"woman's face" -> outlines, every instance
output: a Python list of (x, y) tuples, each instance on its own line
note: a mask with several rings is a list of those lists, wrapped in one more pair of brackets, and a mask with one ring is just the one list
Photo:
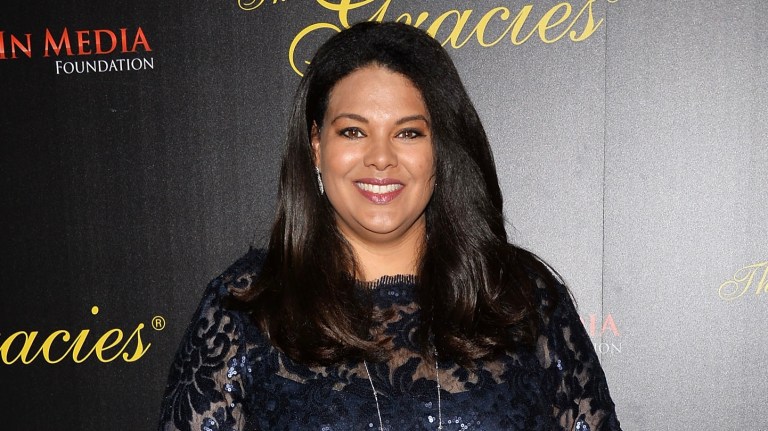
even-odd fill
[(407, 77), (378, 66), (368, 66), (352, 73), (339, 81), (331, 91), (321, 128), (313, 127), (312, 140), (316, 165), (320, 170), (326, 194), (336, 213), (337, 226), (349, 241), (384, 242), (424, 234), (425, 230), (424, 212), (434, 187), (434, 159), (429, 115), (420, 93)]

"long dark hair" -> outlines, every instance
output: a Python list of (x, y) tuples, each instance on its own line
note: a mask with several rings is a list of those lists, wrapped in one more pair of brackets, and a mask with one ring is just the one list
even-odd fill
[(430, 117), (435, 160), (436, 187), (426, 210), (427, 237), (417, 275), (417, 297), (423, 317), (418, 337), (425, 352), (433, 343), (440, 355), (465, 363), (512, 349), (532, 345), (537, 333), (534, 302), (535, 282), (529, 275), (533, 271), (545, 276), (549, 273), (534, 256), (508, 243), (502, 214), (503, 201), (486, 133), (451, 60), (439, 43), (421, 30), (399, 23), (362, 22), (333, 36), (317, 51), (295, 94), (280, 177), (277, 215), (261, 274), (246, 290), (236, 293), (274, 345), (300, 363), (327, 364), (352, 359), (383, 359), (387, 353), (368, 334), (373, 320), (371, 305), (355, 286), (356, 263), (353, 251), (336, 226), (333, 209), (327, 198), (319, 193), (315, 177), (310, 133), (313, 123), (322, 124), (330, 91), (339, 80), (364, 66), (377, 65), (408, 77), (421, 93)]

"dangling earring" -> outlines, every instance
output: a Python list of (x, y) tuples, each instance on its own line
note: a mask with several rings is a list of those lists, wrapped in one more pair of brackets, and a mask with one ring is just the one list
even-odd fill
[(318, 185), (320, 193), (320, 195), (323, 195), (324, 193), (324, 188), (322, 180), (320, 171), (318, 167), (315, 167), (316, 171)]

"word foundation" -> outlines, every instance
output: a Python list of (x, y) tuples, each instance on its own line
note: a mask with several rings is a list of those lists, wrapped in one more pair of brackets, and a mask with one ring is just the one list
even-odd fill
[(142, 58), (103, 60), (62, 61), (55, 61), (56, 74), (73, 74), (115, 72), (154, 69), (154, 57)]

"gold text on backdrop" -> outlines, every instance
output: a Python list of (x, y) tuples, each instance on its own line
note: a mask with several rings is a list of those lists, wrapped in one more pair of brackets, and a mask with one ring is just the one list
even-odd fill
[(746, 294), (754, 289), (754, 295), (758, 295), (765, 293), (768, 297), (768, 260), (746, 266), (736, 271), (732, 278), (726, 281), (719, 286), (718, 293), (721, 299), (726, 300), (732, 300), (743, 297)]
[[(125, 362), (134, 362), (140, 359), (148, 350), (151, 344), (142, 342), (141, 332), (146, 326), (140, 322), (126, 339), (123, 330), (115, 328), (107, 330), (96, 340), (90, 348), (84, 348), (90, 333), (90, 329), (83, 329), (73, 340), (70, 331), (61, 329), (51, 332), (37, 347), (34, 342), (38, 339), (39, 331), (20, 331), (12, 333), (0, 344), (0, 360), (8, 366), (19, 361), (23, 364), (29, 364), (41, 357), (42, 361), (51, 364), (55, 364), (67, 360), (71, 360), (76, 363), (81, 363), (87, 360), (93, 355), (98, 362), (107, 363), (120, 358)], [(152, 327), (156, 330), (162, 330), (166, 324), (162, 316), (155, 316), (152, 320)], [(95, 305), (91, 310), (91, 314), (95, 315), (99, 314), (99, 308)]]
[[(263, 4), (265, 0), (238, 0), (238, 4), (241, 9), (249, 11), (249, 10), (253, 10), (259, 8)], [(272, 4), (277, 4), (278, 0), (272, 0)], [(286, 0), (279, 0), (284, 2)]]
[[(321, 7), (336, 14), (337, 22), (316, 22), (305, 27), (294, 38), (289, 49), (289, 63), (296, 74), (303, 75), (297, 64), (296, 52), (299, 45), (308, 35), (323, 30), (338, 32), (350, 26), (350, 12), (367, 9), (362, 18), (370, 21), (394, 20), (425, 29), (431, 35), (439, 39), (443, 45), (458, 49), (473, 41), (483, 48), (493, 47), (505, 40), (514, 45), (521, 45), (536, 35), (543, 43), (554, 43), (566, 37), (573, 42), (579, 42), (585, 40), (594, 34), (603, 23), (603, 19), (595, 20), (592, 6), (599, 0), (585, 0), (579, 8), (566, 1), (561, 2), (547, 9), (536, 10), (533, 3), (524, 5), (515, 12), (504, 6), (500, 6), (484, 11), (472, 9), (451, 9), (438, 14), (425, 11), (414, 13), (403, 12), (395, 18), (396, 13), (390, 13), (391, 0), (315, 0)], [(264, 0), (237, 0), (241, 9), (249, 11), (255, 10), (264, 4)], [(503, 29), (490, 30), (489, 26)], [(606, 0), (610, 3), (614, 3), (618, 0)]]

